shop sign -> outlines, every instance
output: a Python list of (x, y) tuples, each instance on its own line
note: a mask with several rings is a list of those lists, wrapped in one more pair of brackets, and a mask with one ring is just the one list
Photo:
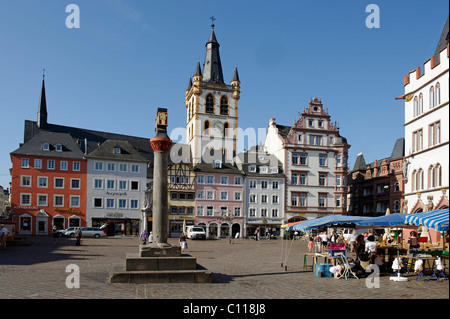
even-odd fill
[(107, 194), (105, 195), (118, 196), (127, 196), (127, 193), (125, 192), (107, 192), (109, 191), (105, 192)]
[(31, 210), (36, 210), (40, 209), (38, 207), (26, 206), (14, 206), (14, 209), (18, 209)]
[(120, 212), (109, 212), (105, 214), (105, 217), (124, 217), (124, 214)]

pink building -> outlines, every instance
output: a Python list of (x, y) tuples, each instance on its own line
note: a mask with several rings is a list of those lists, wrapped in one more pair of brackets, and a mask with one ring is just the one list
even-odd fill
[(214, 163), (202, 163), (195, 166), (194, 170), (196, 174), (195, 224), (205, 227), (207, 238), (236, 236), (237, 233), (242, 238), (243, 228), (243, 189), (244, 179), (242, 174), (234, 165), (215, 160)]

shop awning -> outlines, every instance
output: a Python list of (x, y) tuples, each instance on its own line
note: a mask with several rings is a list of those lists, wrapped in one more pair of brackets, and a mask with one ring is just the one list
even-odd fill
[(356, 222), (356, 226), (378, 227), (385, 227), (396, 226), (405, 225), (406, 223), (405, 218), (407, 214), (398, 213), (394, 213), (394, 214), (385, 215), (365, 220), (361, 220)]
[(442, 209), (431, 211), (413, 214), (408, 214), (405, 218), (405, 222), (419, 226), (424, 226), (435, 229), (437, 231), (444, 231), (449, 229), (449, 210), (448, 208)]
[(341, 224), (349, 224), (354, 223), (358, 221), (370, 219), (370, 217), (355, 216), (339, 215), (330, 215), (318, 218), (305, 221), (299, 224), (294, 225), (285, 229), (290, 230), (295, 230), (304, 231), (325, 226), (329, 226)]
[(307, 221), (308, 220), (302, 220), (304, 221), (299, 221), (295, 222), (282, 225), (281, 224), (281, 229), (288, 228), (293, 226)]

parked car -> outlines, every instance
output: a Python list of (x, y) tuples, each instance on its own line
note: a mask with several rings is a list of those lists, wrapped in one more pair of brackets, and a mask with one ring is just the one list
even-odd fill
[[(101, 229), (98, 227), (81, 227), (82, 236), (85, 237), (91, 237), (98, 238), (106, 236), (105, 232)], [(67, 231), (64, 235), (72, 238), (76, 236), (75, 235), (76, 227), (73, 227), (73, 230)]]
[(66, 236), (66, 232), (75, 231), (76, 229), (76, 227), (70, 227), (66, 229), (60, 229), (58, 230), (59, 236), (60, 237)]
[(188, 226), (186, 230), (187, 234), (186, 233), (187, 238), (192, 239), (206, 239), (206, 234), (205, 229), (199, 226)]

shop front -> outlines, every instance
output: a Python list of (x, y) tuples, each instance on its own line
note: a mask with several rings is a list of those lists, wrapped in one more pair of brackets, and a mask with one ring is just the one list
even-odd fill
[(119, 235), (126, 236), (139, 236), (139, 230), (140, 220), (138, 219), (124, 218), (102, 217), (104, 218), (92, 218), (92, 227), (98, 227), (103, 228), (107, 236), (115, 236)]
[(271, 238), (280, 236), (281, 227), (282, 223), (282, 219), (273, 219), (266, 218), (262, 219), (248, 219), (246, 223), (246, 236), (250, 237), (255, 235), (257, 229), (260, 235), (260, 238), (268, 238), (268, 234), (270, 234)]

